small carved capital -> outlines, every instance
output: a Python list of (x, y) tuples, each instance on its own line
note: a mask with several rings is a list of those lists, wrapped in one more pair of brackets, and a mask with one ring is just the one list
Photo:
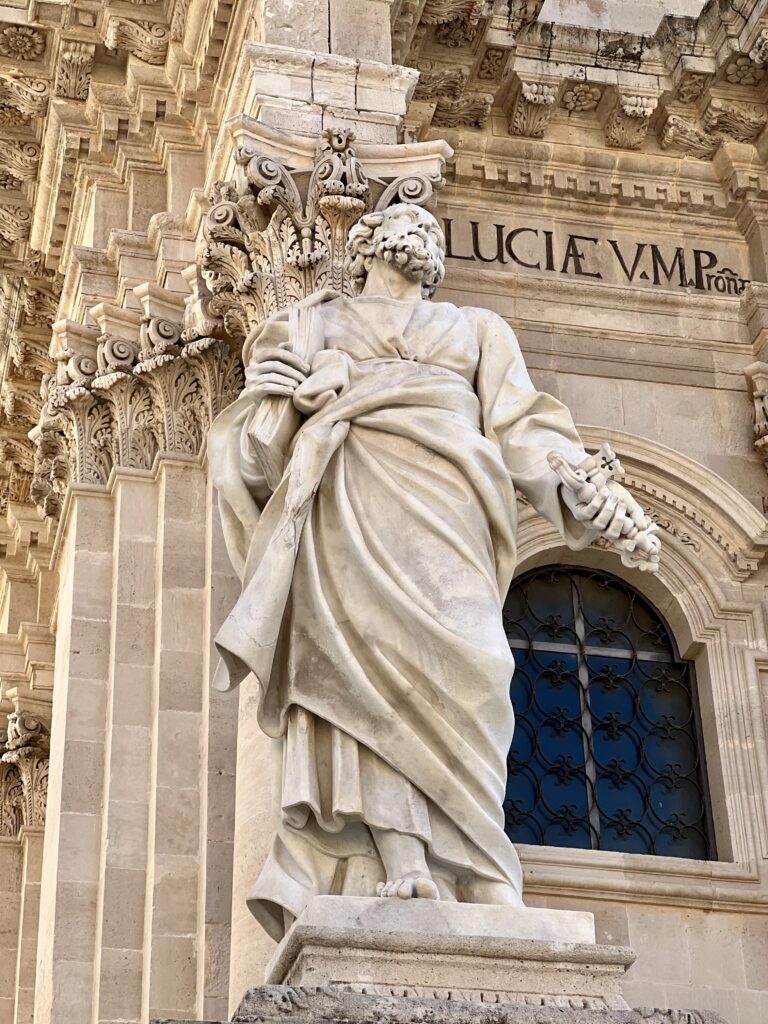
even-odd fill
[(615, 107), (609, 117), (605, 127), (606, 144), (611, 147), (637, 150), (641, 148), (647, 134), (651, 118), (659, 100), (653, 96), (619, 93)]
[(520, 79), (516, 91), (509, 120), (509, 130), (511, 134), (533, 138), (542, 138), (557, 101), (560, 88), (559, 84), (554, 84), (524, 80)]

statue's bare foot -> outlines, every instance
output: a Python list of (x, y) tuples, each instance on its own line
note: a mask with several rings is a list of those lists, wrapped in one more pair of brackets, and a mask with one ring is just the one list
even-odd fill
[(436, 900), (440, 899), (438, 888), (434, 881), (429, 877), (419, 872), (410, 872), (402, 877), (377, 884), (376, 892), (379, 897), (398, 897), (402, 899), (420, 898)]

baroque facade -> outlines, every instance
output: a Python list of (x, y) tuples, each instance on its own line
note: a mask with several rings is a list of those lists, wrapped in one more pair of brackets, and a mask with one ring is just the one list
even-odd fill
[(448, 274), (438, 298), (493, 309), (514, 325), (536, 384), (569, 405), (591, 450), (608, 441), (622, 459), (628, 485), (663, 533), (660, 573), (639, 582), (599, 545), (577, 555), (523, 502), (520, 507), (520, 573), (552, 563), (625, 576), (666, 621), (680, 656), (695, 672), (714, 841), (705, 859), (533, 843), (520, 845), (529, 905), (594, 911), (600, 940), (636, 950), (623, 990), (630, 1005), (715, 1009), (732, 1024), (768, 1021), (768, 566), (768, 0), (498, 0), (107, 0), (6, 0), (0, 6), (0, 714), (0, 890), (3, 900), (0, 1023), (147, 1022), (154, 1018), (226, 1019), (248, 986), (260, 980), (271, 946), (245, 907), (246, 888), (269, 844), (272, 750), (255, 723), (253, 691), (219, 695), (208, 687), (216, 663), (210, 640), (239, 588), (227, 561), (206, 464), (206, 428), (242, 388), (241, 342), (264, 317), (319, 287), (347, 288), (342, 257), (347, 231), (363, 211), (398, 200), (431, 204), (447, 229)]

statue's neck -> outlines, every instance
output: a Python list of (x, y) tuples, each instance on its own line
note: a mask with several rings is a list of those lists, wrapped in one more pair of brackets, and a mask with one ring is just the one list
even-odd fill
[(361, 294), (366, 297), (388, 297), (403, 300), (410, 300), (415, 301), (422, 298), (421, 283), (410, 279), (403, 274), (392, 264), (381, 259), (374, 259), (368, 274)]

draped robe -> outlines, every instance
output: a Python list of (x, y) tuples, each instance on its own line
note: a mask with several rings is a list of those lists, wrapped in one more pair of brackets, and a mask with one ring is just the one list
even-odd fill
[(532, 387), (515, 335), (503, 319), (489, 311), (438, 303), (360, 296), (316, 304), (323, 347), (294, 400), (307, 414), (296, 436), (286, 472), (271, 496), (250, 433), (259, 400), (246, 393), (218, 417), (211, 430), (208, 452), (229, 551), (243, 582), (243, 594), (216, 636), (228, 689), (253, 672), (259, 691), (258, 720), (265, 733), (282, 739), (281, 820), (270, 852), (248, 901), (253, 914), (276, 940), (314, 894), (372, 895), (384, 873), (370, 829), (390, 829), (422, 839), (431, 871), (460, 900), (469, 877), (506, 882), (521, 894), (521, 871), (516, 853), (505, 833), (502, 806), (514, 719), (508, 691), (514, 664), (502, 622), (502, 605), (515, 568), (516, 487), (560, 531), (571, 547), (583, 547), (593, 536), (567, 512), (546, 455), (554, 449), (576, 463), (586, 457), (569, 413), (560, 402)]

